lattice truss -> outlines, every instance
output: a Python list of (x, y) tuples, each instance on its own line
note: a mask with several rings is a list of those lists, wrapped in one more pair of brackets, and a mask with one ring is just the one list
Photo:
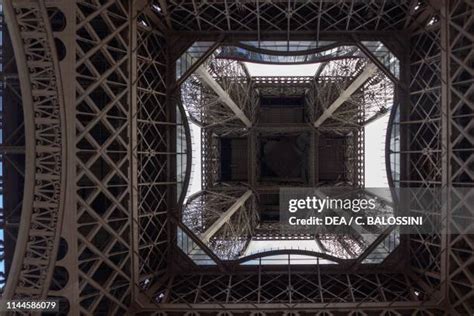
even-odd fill
[[(402, 121), (405, 123), (416, 125), (421, 125), (425, 128), (433, 124), (439, 124), (436, 119), (431, 119), (427, 120), (422, 118), (430, 117), (439, 110), (435, 111), (430, 111), (430, 107), (439, 107), (439, 104), (441, 91), (431, 88), (436, 86), (436, 81), (432, 80), (439, 75), (439, 63), (440, 53), (436, 49), (436, 44), (440, 42), (438, 26), (434, 23), (435, 25), (427, 29), (416, 32), (412, 38), (412, 44), (414, 55), (420, 55), (419, 59), (411, 57), (412, 62), (411, 73), (414, 79), (411, 83), (419, 85), (418, 89), (411, 90), (412, 92), (411, 96), (415, 103), (415, 110), (419, 102), (431, 102), (430, 106), (426, 103), (426, 107), (420, 106), (416, 111), (419, 116), (411, 121)], [(418, 250), (413, 251), (413, 257), (415, 262), (415, 270), (420, 274), (421, 280), (417, 276), (417, 281), (426, 288), (432, 285), (435, 290), (437, 282), (437, 275), (442, 276), (441, 272), (440, 259), (442, 254), (439, 250), (441, 244), (441, 240), (440, 236), (420, 236), (411, 237), (411, 243), (419, 244)], [(430, 175), (424, 176), (423, 173), (429, 173), (441, 177), (441, 167), (428, 168), (422, 167), (419, 163), (421, 162), (425, 164), (431, 163), (430, 158), (426, 157), (422, 159), (418, 158), (416, 151), (410, 159), (410, 167), (417, 171), (411, 176), (422, 179), (413, 181), (410, 177), (406, 181), (411, 184), (418, 182), (421, 185), (433, 186), (436, 185), (436, 180), (430, 180)], [(410, 144), (417, 143), (424, 149), (420, 151), (420, 156), (432, 155), (433, 159), (438, 152), (427, 149), (427, 145), (439, 138), (433, 137), (433, 133), (440, 133), (440, 127), (433, 129), (431, 128), (425, 131), (421, 129), (411, 129), (410, 135), (412, 140)], [(384, 99), (374, 100), (372, 97), (372, 102), (382, 104), (376, 111), (367, 111), (372, 116), (366, 117), (358, 118), (360, 122), (366, 122), (372, 117), (386, 111)], [(466, 298), (470, 296), (469, 292), (458, 290), (463, 293), (464, 303), (460, 304), (459, 309), (469, 310), (470, 305), (466, 303)], [(428, 10), (428, 15), (420, 16), (414, 27), (419, 27), (419, 23), (430, 21), (431, 16)], [(426, 209), (433, 209), (440, 206), (439, 201), (434, 200), (433, 205), (421, 205)], [(465, 246), (467, 241), (472, 244), (464, 235), (459, 239)], [(441, 163), (441, 149), (436, 159), (437, 163)], [(465, 62), (459, 62), (460, 59), (456, 58), (456, 62), (461, 64), (466, 68)], [(426, 270), (433, 270), (433, 274), (428, 276)], [(380, 84), (384, 89), (387, 89), (387, 83)], [(464, 103), (467, 98), (462, 98), (460, 104)], [(470, 54), (466, 54), (464, 59), (469, 59)], [(428, 269), (423, 269), (423, 265), (428, 264)], [(425, 46), (418, 51), (419, 44)], [(458, 269), (457, 272), (462, 274), (463, 269)], [(428, 72), (427, 68), (432, 68), (433, 72)], [(425, 74), (421, 77), (417, 77), (420, 73)], [(465, 23), (466, 19), (458, 18)], [(423, 53), (424, 49), (428, 51), (428, 54)], [(407, 155), (407, 152), (402, 152), (402, 155)], [(456, 91), (458, 97), (460, 91)], [(392, 313), (388, 310), (384, 311), (388, 313)], [(437, 73), (433, 71), (437, 68)], [(360, 148), (355, 151), (360, 152)], [(416, 169), (421, 167), (421, 171)], [(458, 262), (463, 262), (459, 258)], [(416, 291), (418, 296), (420, 292)], [(430, 132), (431, 135), (425, 134)], [(375, 78), (372, 83), (377, 80)], [(465, 80), (461, 84), (465, 84)], [(420, 93), (423, 97), (419, 97)], [(469, 48), (473, 45), (468, 45)], [(372, 96), (368, 95), (369, 99)], [(423, 253), (416, 253), (420, 251)], [(416, 267), (418, 263), (419, 268)], [(383, 81), (381, 80), (376, 83)]]
[(169, 121), (169, 117), (172, 112), (167, 106), (166, 93), (167, 88), (165, 75), (166, 61), (166, 52), (164, 39), (151, 28), (152, 23), (144, 13), (140, 13), (137, 19), (146, 23), (138, 23), (137, 32), (137, 85), (136, 89), (137, 97), (136, 124), (137, 143), (134, 152), (137, 165), (137, 185), (135, 193), (137, 194), (138, 230), (138, 276), (140, 284), (149, 283), (162, 274), (166, 267), (166, 260), (170, 245), (166, 242), (169, 237), (168, 227), (169, 223), (168, 211), (171, 206), (170, 198), (173, 190), (168, 188), (169, 182), (168, 174), (170, 170), (169, 161), (169, 154), (173, 155), (176, 150), (171, 145), (169, 130), (173, 129), (176, 133), (176, 125), (173, 121), (166, 125), (161, 123)]
[[(186, 31), (257, 31), (258, 33), (266, 31), (280, 31), (284, 32), (299, 31), (333, 31), (356, 30), (360, 31), (369, 30), (396, 30), (405, 29), (413, 23), (416, 17), (413, 13), (413, 8), (417, 5), (417, 1), (401, 1), (387, 3), (382, 1), (361, 2), (343, 1), (330, 2), (326, 1), (304, 2), (266, 1), (244, 2), (215, 1), (211, 3), (206, 2), (184, 1), (171, 0), (164, 6), (158, 1), (153, 2), (160, 8), (160, 14), (175, 30)], [(291, 19), (287, 14), (291, 9)]]
[[(348, 77), (340, 76), (336, 73), (349, 69), (342, 65), (342, 62), (338, 61), (341, 67), (338, 67), (331, 63), (332, 66), (330, 75), (321, 80), (315, 79), (311, 89), (306, 95), (306, 100), (309, 116), (313, 122), (324, 113), (324, 112), (341, 94), (349, 83), (353, 76)], [(358, 112), (358, 106), (361, 96), (360, 93), (356, 95), (352, 94), (344, 104), (324, 122), (320, 128), (323, 132), (325, 130), (343, 135), (348, 133), (355, 128), (359, 127), (360, 122), (356, 120)], [(354, 64), (352, 69), (361, 69)], [(330, 76), (331, 74), (336, 76), (333, 78)], [(322, 67), (327, 68), (324, 64)]]
[(77, 61), (76, 99), (77, 193), (77, 215), (78, 227), (77, 231), (79, 275), (79, 302), (82, 313), (103, 311), (106, 305), (111, 313), (121, 313), (126, 311), (131, 301), (132, 275), (130, 268), (132, 261), (132, 243), (130, 233), (133, 224), (129, 221), (131, 213), (130, 188), (130, 154), (129, 123), (130, 104), (129, 65), (130, 60), (128, 35), (131, 26), (128, 7), (125, 2), (116, 1), (110, 5), (78, 1), (76, 13), (77, 17), (76, 31), (77, 43), (76, 47)]
[[(357, 225), (353, 225), (344, 228), (338, 227), (325, 227), (312, 234), (319, 245), (322, 252), (337, 258), (350, 259), (361, 262), (368, 257), (373, 256), (373, 249), (369, 248), (376, 246), (376, 248), (382, 252), (389, 253), (393, 251), (393, 246), (389, 245), (385, 246), (380, 239), (386, 239), (384, 230), (388, 229), (381, 225), (377, 226), (363, 227)], [(332, 198), (347, 199), (370, 199), (374, 197), (364, 189), (352, 188), (345, 186), (324, 186), (316, 190), (315, 194), (319, 196), (327, 196)], [(367, 217), (386, 216), (394, 214), (393, 206), (379, 199), (376, 202), (377, 206), (372, 210), (368, 210), (362, 214), (361, 212), (357, 215)], [(344, 216), (348, 215), (341, 209), (334, 208), (329, 211), (331, 215)]]
[[(225, 102), (200, 76), (195, 74), (190, 76), (182, 85), (182, 97), (183, 103), (186, 107), (192, 121), (203, 127), (208, 127), (224, 125), (228, 128), (233, 128), (244, 127), (241, 121)], [(248, 118), (252, 121), (255, 116), (255, 106), (258, 100), (250, 78), (243, 64), (237, 61), (217, 58), (211, 56), (202, 66), (238, 107)]]
[[(374, 75), (369, 77), (363, 85), (353, 93), (347, 96), (344, 101), (319, 127), (320, 131), (335, 133), (342, 135), (346, 135), (352, 131), (358, 130), (366, 123), (374, 119), (383, 114), (387, 113), (393, 103), (394, 95), (394, 85), (381, 71), (377, 71)], [(323, 64), (317, 74), (310, 90), (306, 94), (306, 104), (309, 117), (313, 119), (313, 122), (327, 110), (344, 92), (348, 87), (362, 72), (370, 62), (369, 60), (360, 58), (348, 58), (331, 61)]]
[(318, 238), (323, 246), (327, 251), (328, 253), (337, 257), (347, 259), (352, 258), (356, 258), (362, 254), (364, 245), (362, 240), (360, 240), (360, 236), (354, 235), (333, 235), (327, 234), (325, 235), (319, 235)]
[(214, 187), (218, 181), (220, 177), (219, 170), (220, 172), (220, 155), (219, 138), (215, 135), (211, 129), (203, 129), (201, 133), (201, 145), (202, 167), (201, 171), (202, 173), (202, 188), (205, 189)]
[(312, 233), (293, 233), (289, 232), (288, 226), (277, 222), (261, 222), (256, 229), (252, 240), (273, 240), (277, 242), (281, 240), (293, 240), (297, 241), (306, 240), (315, 240), (320, 247), (321, 253), (324, 253), (334, 258), (327, 258), (330, 259), (343, 259), (338, 261), (341, 262), (345, 259), (356, 259), (364, 252), (369, 245), (364, 241), (360, 234), (349, 234), (345, 235), (341, 234), (335, 234), (330, 232), (324, 233), (320, 232)]
[[(409, 202), (413, 207), (430, 211), (446, 224), (438, 234), (413, 234), (407, 238), (409, 266), (403, 273), (389, 273), (382, 267), (366, 272), (340, 272), (320, 271), (321, 267), (301, 273), (290, 267), (284, 271), (267, 271), (261, 266), (251, 272), (170, 273), (161, 278), (171, 239), (167, 234), (174, 200), (173, 159), (165, 159), (160, 153), (174, 157), (173, 149), (162, 144), (174, 131), (173, 107), (168, 104), (164, 53), (169, 43), (160, 38), (159, 31), (147, 27), (157, 22), (144, 16), (146, 23), (139, 27), (129, 1), (76, 1), (70, 12), (68, 23), (76, 37), (64, 43), (67, 57), (73, 55), (70, 65), (59, 61), (60, 54), (64, 52), (57, 40), (66, 36), (54, 28), (49, 0), (17, 1), (7, 0), (3, 3), (19, 74), (24, 120), (25, 166), (20, 226), (14, 254), (6, 255), (10, 268), (4, 298), (63, 296), (71, 301), (71, 313), (89, 315), (101, 313), (126, 314), (132, 305), (139, 310), (134, 289), (145, 282), (150, 296), (145, 314), (168, 310), (170, 315), (200, 315), (190, 309), (206, 307), (209, 315), (222, 315), (222, 309), (262, 309), (265, 303), (280, 314), (288, 315), (329, 314), (364, 314), (401, 315), (473, 314), (474, 310), (472, 283), (474, 244), (472, 237), (472, 220), (459, 220), (459, 209), (473, 210), (469, 195), (449, 190), (447, 204), (433, 193), (433, 188), (451, 189), (454, 185), (472, 188), (473, 140), (472, 136), (473, 4), (468, 0), (433, 1), (434, 7), (423, 1), (394, 1), (290, 2), (274, 1), (236, 2), (156, 1), (159, 29), (171, 28), (177, 32), (196, 31), (246, 31), (258, 40), (264, 31), (276, 31), (289, 38), (298, 31), (312, 31), (322, 35), (324, 31), (393, 31), (410, 29), (409, 70), (401, 78), (408, 86), (400, 116), (402, 138), (408, 140), (401, 145), (401, 186), (419, 186), (425, 194)], [(4, 214), (20, 215), (17, 203), (5, 204)], [(69, 90), (62, 82), (67, 79), (74, 92), (69, 100), (62, 93)], [(60, 235), (72, 242), (65, 248), (61, 246)], [(62, 220), (74, 223), (62, 229)], [(71, 202), (64, 208), (65, 194)], [(69, 76), (60, 78), (63, 69)], [(64, 259), (55, 255), (67, 252)], [(226, 236), (234, 236), (231, 229)]]
[(4, 293), (5, 297), (15, 298), (28, 297), (41, 298), (47, 295), (52, 277), (59, 240), (59, 230), (56, 228), (61, 226), (64, 188), (64, 166), (62, 146), (64, 127), (64, 104), (56, 50), (49, 22), (48, 12), (43, 2), (21, 3), (9, 1), (3, 4), (11, 27), (11, 39), (15, 52), (18, 71), (27, 77), (21, 83), (23, 109), (25, 117), (25, 146), (28, 150), (26, 159), (23, 203), (21, 214), (22, 220), (18, 233), (17, 244), (11, 265), (15, 269), (10, 271), (9, 279)]
[[(468, 117), (472, 116), (473, 108), (472, 95), (473, 51), (473, 38), (468, 33), (473, 24), (472, 15), (474, 5), (466, 1), (454, 1), (439, 7), (440, 13), (434, 16), (429, 24), (415, 33), (411, 40), (410, 68), (412, 76), (410, 83), (410, 95), (411, 107), (401, 120), (408, 126), (407, 130), (409, 142), (407, 147), (401, 149), (401, 155), (407, 157), (408, 162), (407, 171), (411, 177), (401, 183), (419, 187), (422, 193), (410, 201), (414, 208), (423, 209), (431, 213), (433, 219), (448, 223), (436, 234), (417, 234), (411, 236), (409, 246), (412, 257), (412, 269), (425, 285), (439, 290), (450, 298), (452, 313), (467, 314), (474, 312), (473, 293), (465, 284), (472, 281), (472, 275), (467, 271), (473, 267), (472, 260), (463, 259), (463, 255), (474, 252), (471, 224), (463, 225), (456, 218), (459, 213), (463, 213), (464, 222), (472, 223), (474, 212), (471, 205), (467, 202), (473, 190), (461, 192), (460, 187), (472, 187), (473, 179), (466, 162), (473, 159), (472, 137), (465, 133), (470, 125)], [(448, 252), (446, 261), (444, 250), (445, 246)], [(439, 187), (445, 193), (439, 194)]]
[[(472, 131), (474, 124), (473, 120), (474, 110), (474, 40), (472, 31), (474, 26), (474, 3), (467, 1), (457, 1), (451, 4), (446, 14), (448, 18), (449, 42), (450, 51), (449, 58), (450, 69), (448, 74), (451, 82), (449, 86), (449, 101), (450, 107), (447, 114), (448, 124), (451, 127), (447, 160), (451, 168), (446, 185), (458, 188), (453, 190), (451, 194), (451, 209), (449, 248), (449, 273), (446, 277), (449, 281), (449, 287), (448, 291), (451, 295), (452, 309), (460, 314), (474, 313), (474, 293), (468, 284), (473, 284), (474, 280), (472, 272), (474, 268), (473, 254), (474, 250), (474, 206), (472, 202), (473, 194), (474, 171), (472, 167), (474, 160), (474, 139)], [(470, 259), (466, 259), (466, 254), (470, 254)]]
[(241, 203), (231, 216), (220, 224), (214, 233), (209, 233), (208, 229), (217, 223), (232, 207), (244, 193), (245, 191), (239, 190), (232, 188), (221, 190), (214, 188), (211, 190), (202, 191), (190, 197), (183, 209), (182, 222), (194, 233), (204, 239), (210, 249), (221, 259), (230, 260), (238, 258), (245, 249), (246, 244), (251, 237), (257, 224), (258, 216), (256, 211), (254, 198), (251, 197)]
[[(405, 148), (401, 149), (401, 159), (405, 158), (408, 162), (406, 167), (408, 176), (402, 182), (406, 181), (406, 186), (418, 186), (425, 189), (425, 194), (430, 195), (430, 188), (434, 188), (441, 184), (442, 157), (441, 134), (441, 122), (436, 117), (440, 118), (441, 110), (441, 51), (440, 24), (418, 30), (411, 38), (410, 67), (411, 76), (410, 87), (410, 97), (411, 105), (405, 114), (401, 114), (401, 123), (409, 124), (405, 131), (408, 135), (408, 143)], [(411, 256), (411, 267), (415, 274), (421, 279), (420, 283), (435, 289), (440, 289), (441, 276), (444, 274), (442, 266), (442, 252), (440, 248), (444, 238), (441, 231), (436, 234), (417, 234), (410, 236), (409, 248)], [(421, 199), (410, 201), (414, 208), (432, 211), (433, 217), (439, 217), (443, 202), (433, 193), (430, 199)]]
[(273, 77), (271, 76), (256, 76), (251, 78), (254, 82), (255, 88), (260, 96), (302, 96), (311, 88), (310, 84), (313, 78), (314, 77), (284, 76)]
[(344, 178), (340, 180), (349, 186), (364, 187), (365, 173), (363, 166), (365, 159), (364, 155), (364, 151), (359, 149), (364, 147), (364, 129), (359, 129), (351, 132), (345, 137), (344, 156)]
[(2, 119), (0, 123), (3, 134), (0, 159), (3, 165), (1, 178), (3, 198), (3, 205), (0, 212), (0, 226), (3, 230), (3, 240), (0, 240), (0, 247), (4, 255), (0, 257), (0, 264), (4, 264), (4, 271), (0, 273), (0, 287), (4, 288), (11, 266), (11, 257), (10, 255), (14, 253), (17, 242), (18, 232), (20, 225), (25, 175), (25, 132), (24, 119), (20, 86), (14, 53), (11, 47), (7, 46), (11, 41), (6, 24), (2, 24), (3, 37), (2, 58), (3, 66), (1, 74), (3, 78), (2, 86), (0, 88), (0, 97), (2, 98), (3, 106), (1, 112)]
[[(424, 294), (405, 274), (389, 273), (375, 273), (357, 274), (321, 272), (316, 267), (314, 272), (308, 273), (293, 271), (285, 273), (260, 270), (257, 274), (240, 273), (227, 276), (207, 275), (178, 275), (174, 280), (169, 303), (177, 307), (190, 301), (196, 304), (204, 304), (219, 301), (222, 309), (238, 302), (244, 308), (252, 305), (263, 310), (291, 301), (295, 304), (302, 302), (311, 304), (315, 307), (319, 306), (322, 311), (329, 305), (338, 304), (343, 315), (354, 309), (361, 302), (371, 302), (378, 314), (392, 310), (401, 311), (400, 307), (405, 306), (405, 313), (412, 314), (417, 308), (407, 306), (407, 303), (417, 299), (413, 292), (417, 290), (420, 295)], [(396, 302), (389, 307), (382, 307), (383, 302)], [(302, 315), (314, 315), (315, 311), (309, 312)], [(429, 313), (421, 313), (414, 315), (432, 315)], [(281, 312), (275, 315), (284, 315)]]

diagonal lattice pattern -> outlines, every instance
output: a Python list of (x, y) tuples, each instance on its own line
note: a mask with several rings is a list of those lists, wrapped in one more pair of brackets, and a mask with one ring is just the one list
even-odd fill
[(448, 112), (450, 135), (448, 146), (448, 161), (450, 166), (449, 183), (456, 188), (451, 192), (450, 201), (450, 213), (449, 264), (448, 272), (449, 290), (452, 311), (459, 314), (474, 314), (474, 293), (469, 284), (473, 284), (474, 278), (472, 272), (474, 268), (474, 262), (472, 254), (474, 253), (474, 240), (471, 224), (474, 219), (474, 207), (472, 201), (473, 195), (472, 188), (474, 180), (473, 168), (474, 158), (473, 116), (474, 112), (474, 40), (472, 32), (474, 25), (474, 4), (469, 1), (456, 1), (451, 3), (447, 10), (448, 45), (449, 49), (449, 105)]
[(4, 271), (0, 275), (0, 287), (4, 287), (12, 262), (17, 242), (19, 227), (21, 216), (25, 175), (25, 133), (21, 93), (14, 53), (8, 45), (11, 41), (5, 24), (1, 25), (3, 32), (3, 41), (2, 50), (3, 64), (2, 75), (4, 76), (3, 85), (0, 89), (0, 96), (3, 106), (1, 110), (1, 118), (0, 127), (3, 132), (2, 144), (3, 148), (0, 159), (2, 164), (1, 187), (0, 191), (3, 195), (3, 205), (0, 209), (0, 224), (3, 231), (3, 238), (0, 239), (0, 246), (3, 252), (3, 256), (0, 256), (0, 264), (4, 264)]
[[(414, 297), (413, 290), (423, 292), (405, 276), (397, 273), (390, 274), (384, 273), (348, 274), (319, 273), (317, 269), (314, 273), (301, 273), (296, 271), (286, 274), (267, 272), (260, 270), (258, 274), (252, 274), (242, 273), (229, 276), (204, 274), (200, 275), (184, 275), (176, 276), (169, 298), (171, 304), (178, 308), (187, 302), (191, 302), (204, 304), (217, 303), (224, 308), (230, 304), (240, 304), (249, 310), (265, 307), (271, 308), (272, 304), (286, 304), (290, 302), (296, 306), (300, 303), (312, 303), (312, 311), (322, 310), (336, 303), (340, 303), (340, 307), (349, 309), (356, 304), (363, 310), (363, 306), (385, 301), (397, 301), (402, 307), (406, 301), (413, 301)], [(409, 309), (414, 307), (404, 306)]]
[(202, 160), (202, 185), (203, 189), (211, 188), (217, 183), (220, 176), (219, 173), (220, 168), (219, 164), (220, 158), (219, 145), (219, 141), (218, 137), (214, 134), (212, 130), (203, 129), (201, 133), (201, 150), (203, 159)]
[(22, 220), (19, 232), (19, 238), (12, 264), (15, 269), (10, 271), (10, 275), (4, 295), (9, 298), (27, 297), (44, 298), (47, 294), (58, 243), (63, 210), (64, 178), (62, 148), (64, 104), (56, 50), (49, 23), (48, 13), (44, 1), (34, 1), (30, 3), (7, 1), (4, 6), (10, 22), (13, 46), (16, 54), (18, 71), (26, 75), (21, 82), (25, 120), (25, 147), (27, 147), (25, 173), (25, 191), (22, 208)]
[[(439, 219), (441, 206), (441, 199), (429, 189), (441, 185), (441, 122), (439, 118), (441, 111), (441, 38), (439, 23), (422, 27), (411, 36), (410, 67), (410, 96), (410, 107), (406, 107), (406, 113), (401, 114), (401, 119), (408, 142), (401, 150), (401, 158), (407, 162), (404, 179), (400, 185), (426, 188), (423, 193), (430, 198), (420, 196), (409, 201), (410, 205), (416, 209), (430, 210), (433, 217)], [(440, 250), (442, 237), (441, 232), (432, 235), (420, 234), (410, 235), (409, 248), (412, 255), (411, 265), (419, 283), (429, 287), (434, 291), (440, 290), (442, 253)]]
[[(191, 75), (183, 84), (181, 88), (182, 100), (187, 109), (192, 121), (203, 127), (210, 127), (221, 126), (238, 128), (242, 127), (242, 123), (233, 111), (220, 96), (197, 75)], [(202, 66), (225, 92), (251, 122), (255, 120), (254, 106), (257, 101), (256, 92), (244, 66), (241, 62), (217, 58), (213, 55)]]
[(171, 206), (172, 191), (171, 184), (168, 180), (170, 169), (169, 160), (172, 156), (168, 131), (176, 126), (172, 123), (170, 110), (166, 103), (166, 80), (165, 76), (166, 62), (166, 54), (164, 39), (146, 25), (152, 24), (143, 13), (138, 19), (148, 22), (138, 25), (137, 38), (137, 105), (136, 120), (137, 144), (134, 150), (134, 157), (137, 162), (137, 184), (135, 188), (137, 200), (138, 258), (138, 282), (142, 284), (151, 280), (163, 272), (167, 259), (166, 255), (170, 247), (168, 227), (169, 223), (168, 212)]
[[(213, 252), (220, 258), (227, 260), (232, 260), (240, 256), (249, 237), (253, 235), (253, 231), (257, 224), (257, 218), (256, 209), (253, 203), (253, 198), (250, 198), (238, 208), (238, 210), (225, 221), (211, 236), (207, 237), (205, 241)], [(220, 219), (242, 195), (242, 190), (234, 189), (221, 189), (214, 187), (213, 190), (202, 191), (190, 196), (183, 209), (183, 216), (182, 221), (192, 232), (198, 236), (202, 236), (206, 234), (206, 230)]]
[[(78, 239), (70, 251), (77, 249), (78, 282), (70, 285), (68, 297), (79, 304), (82, 315), (128, 313), (134, 285), (154, 283), (149, 289), (167, 288), (166, 297), (155, 297), (163, 309), (176, 309), (167, 315), (200, 315), (193, 307), (217, 310), (200, 314), (232, 315), (218, 310), (265, 303), (276, 304), (273, 311), (247, 312), (252, 315), (364, 315), (368, 314), (401, 315), (473, 314), (472, 255), (474, 251), (472, 235), (465, 234), (470, 226), (461, 224), (456, 214), (473, 198), (454, 191), (449, 198), (449, 211), (432, 192), (432, 188), (456, 186), (472, 187), (472, 73), (472, 2), (465, 0), (431, 2), (442, 6), (432, 8), (423, 1), (325, 1), (303, 2), (159, 1), (158, 20), (142, 15), (138, 26), (128, 0), (93, 0), (72, 2), (77, 37), (68, 44), (76, 54), (76, 75), (64, 79), (74, 84), (76, 92), (75, 159), (65, 159), (62, 153), (65, 142), (62, 100), (55, 45), (47, 20), (51, 1), (4, 1), (22, 85), (22, 102), (25, 109), (25, 146), (30, 158), (26, 159), (25, 185), (20, 238), (16, 246), (15, 271), (9, 275), (6, 296), (44, 297), (61, 287), (61, 270), (54, 266), (60, 228), (64, 170), (73, 170), (77, 189), (74, 201), (78, 228), (70, 234)], [(173, 42), (164, 39), (157, 29), (163, 30), (161, 23), (178, 31), (210, 31), (221, 34), (237, 31), (253, 35), (257, 41), (266, 30), (286, 39), (311, 33), (359, 31), (370, 37), (373, 31), (410, 30), (409, 74), (401, 70), (409, 92), (401, 114), (402, 137), (409, 142), (400, 149), (404, 163), (400, 186), (421, 186), (424, 193), (410, 201), (414, 206), (433, 211), (433, 219), (452, 220), (451, 234), (413, 234), (408, 241), (410, 263), (408, 273), (338, 273), (316, 270), (306, 274), (289, 271), (229, 273), (213, 272), (175, 275), (168, 279), (162, 278), (165, 262), (172, 239), (168, 234), (170, 215), (175, 209), (174, 149), (175, 109), (166, 84), (174, 69), (167, 50)], [(296, 306), (292, 304), (316, 304), (313, 311)], [(210, 143), (206, 150), (216, 150)], [(438, 304), (447, 297), (446, 305)]]
[(77, 75), (76, 87), (77, 95), (76, 101), (77, 193), (78, 247), (79, 271), (79, 302), (83, 313), (97, 313), (104, 312), (117, 313), (126, 311), (131, 298), (131, 256), (130, 187), (128, 170), (130, 163), (129, 130), (129, 72), (128, 33), (130, 29), (129, 11), (124, 0), (106, 4), (85, 2), (77, 2), (76, 49), (77, 59), (76, 63)]
[(369, 30), (393, 30), (402, 29), (413, 22), (411, 9), (417, 5), (416, 1), (387, 2), (383, 1), (358, 2), (346, 1), (341, 2), (335, 1), (296, 2), (272, 1), (239, 2), (221, 1), (207, 2), (185, 1), (173, 1), (166, 2), (161, 12), (175, 30), (192, 31), (255, 31), (259, 32), (268, 31), (331, 31), (352, 30), (356, 31)]

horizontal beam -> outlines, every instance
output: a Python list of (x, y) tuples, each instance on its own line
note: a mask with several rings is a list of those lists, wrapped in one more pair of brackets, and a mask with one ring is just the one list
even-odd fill
[(203, 82), (207, 85), (218, 95), (220, 100), (227, 106), (231, 109), (234, 114), (244, 123), (246, 127), (251, 127), (252, 124), (245, 114), (240, 108), (232, 99), (229, 95), (221, 86), (202, 65), (196, 69), (196, 73), (201, 80)]
[[(208, 41), (222, 39), (223, 35), (225, 42), (235, 43), (240, 41), (251, 40), (257, 40), (259, 37), (261, 41), (270, 40), (287, 40), (288, 35), (287, 31), (272, 31), (258, 32), (258, 30), (242, 31), (233, 30), (231, 31), (226, 30), (218, 31), (202, 31), (194, 30), (192, 31), (170, 31), (169, 35), (175, 38), (180, 38), (185, 39), (190, 38), (194, 39), (198, 38), (202, 41)], [(291, 33), (291, 41), (308, 40), (313, 40), (319, 36), (319, 41), (342, 41), (348, 43), (355, 43), (354, 36), (357, 36), (357, 39), (363, 41), (381, 41), (394, 36), (396, 34), (402, 36), (406, 36), (407, 33), (403, 31), (348, 31), (344, 30), (336, 31), (322, 31), (312, 30), (308, 31), (304, 30), (293, 31)]]
[(303, 132), (310, 132), (315, 131), (315, 128), (310, 124), (283, 124), (285, 123), (277, 125), (278, 124), (272, 124), (256, 126), (252, 129), (260, 133), (280, 133)]
[(326, 108), (326, 109), (319, 118), (315, 121), (314, 126), (318, 128), (329, 118), (330, 118), (335, 111), (355, 93), (368, 79), (374, 75), (378, 68), (375, 64), (369, 63), (364, 69), (362, 73), (350, 84), (330, 106)]
[(222, 226), (239, 210), (252, 195), (252, 191), (248, 190), (239, 198), (234, 202), (232, 206), (215, 221), (205, 232), (200, 235), (200, 239), (205, 243), (207, 243), (213, 235), (217, 233)]
[[(380, 312), (380, 310), (386, 310), (388, 305), (391, 309), (404, 310), (408, 310), (410, 315), (414, 310), (419, 308), (425, 310), (432, 308), (436, 310), (440, 308), (437, 302), (417, 300), (408, 301), (398, 300), (392, 302), (386, 302), (382, 301), (374, 302), (370, 301), (342, 302), (326, 302), (304, 303), (296, 303), (291, 305), (292, 310), (317, 311), (341, 311), (346, 312), (349, 310), (362, 310)], [(201, 310), (207, 312), (212, 310), (219, 311), (225, 310), (234, 311), (245, 312), (253, 310), (288, 310), (288, 303), (237, 303), (232, 302), (230, 303), (221, 303), (217, 304), (207, 303), (188, 303), (158, 304), (159, 311), (189, 311), (190, 309), (198, 311)], [(255, 289), (261, 292), (262, 288), (257, 288), (257, 284), (255, 284)], [(152, 311), (156, 311), (156, 307), (154, 307)], [(231, 287), (227, 291), (232, 291)], [(328, 291), (326, 288), (322, 290)]]
[(0, 154), (25, 154), (25, 147), (23, 146), (16, 146), (4, 145), (0, 145)]

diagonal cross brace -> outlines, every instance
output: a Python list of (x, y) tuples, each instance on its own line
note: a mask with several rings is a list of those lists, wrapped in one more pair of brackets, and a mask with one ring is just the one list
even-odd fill
[(251, 121), (247, 117), (245, 114), (239, 107), (232, 99), (229, 95), (221, 86), (202, 65), (197, 68), (195, 72), (201, 80), (203, 82), (207, 85), (218, 95), (220, 100), (228, 107), (229, 107), (236, 116), (244, 123), (246, 127), (251, 127), (252, 125)]
[(209, 242), (210, 238), (219, 231), (220, 228), (239, 210), (252, 195), (252, 191), (248, 190), (231, 205), (228, 210), (221, 215), (205, 232), (200, 235), (200, 239), (205, 243)]
[(352, 94), (364, 84), (368, 79), (374, 75), (378, 68), (375, 64), (371, 63), (366, 66), (361, 74), (343, 91), (340, 95), (322, 114), (314, 123), (314, 126), (317, 128), (321, 126), (327, 119), (331, 117), (334, 112), (345, 102), (350, 98)]

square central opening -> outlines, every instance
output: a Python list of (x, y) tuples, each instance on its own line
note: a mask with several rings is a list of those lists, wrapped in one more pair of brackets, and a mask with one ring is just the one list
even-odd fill
[(307, 134), (302, 134), (298, 135), (260, 136), (259, 141), (260, 158), (259, 162), (261, 171), (259, 180), (263, 182), (283, 183), (300, 182), (304, 181), (305, 170), (307, 169), (307, 152), (309, 137)]

